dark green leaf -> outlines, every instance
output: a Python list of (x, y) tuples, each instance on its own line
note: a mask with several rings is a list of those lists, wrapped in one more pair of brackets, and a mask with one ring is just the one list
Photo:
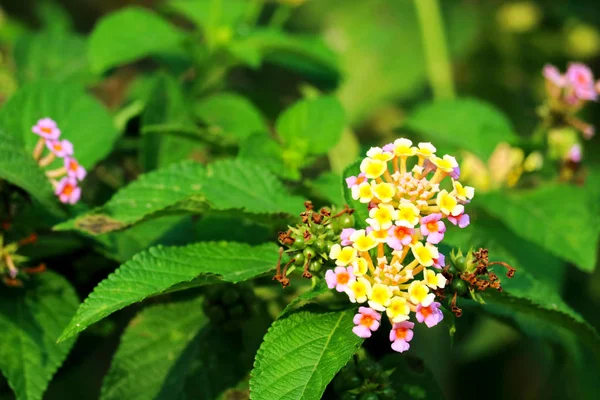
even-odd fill
[(340, 184), (341, 184), (345, 201), (349, 206), (351, 208), (355, 210), (355, 215), (356, 225), (362, 228), (366, 228), (366, 219), (369, 218), (368, 211), (368, 205), (360, 202), (352, 198), (351, 190), (347, 186), (345, 179), (351, 176), (357, 176), (360, 172), (360, 167), (361, 159), (348, 166), (345, 170), (344, 170)]
[(436, 144), (450, 146), (454, 148), (467, 150), (473, 153), (485, 161), (490, 157), (499, 142), (514, 142), (517, 137), (511, 124), (503, 114), (493, 106), (474, 99), (458, 99), (460, 100), (439, 101), (420, 106), (408, 117), (407, 127), (415, 130)]
[(279, 316), (280, 319), (294, 309), (299, 303), (306, 302), (312, 300), (325, 293), (329, 290), (327, 286), (326, 281), (322, 278), (316, 285), (305, 292), (298, 296), (289, 303), (284, 309)]
[(250, 382), (251, 398), (259, 400), (275, 399), (279, 400), (290, 399), (316, 400), (320, 399), (327, 385), (354, 354), (363, 341), (352, 332), (354, 310), (323, 312), (305, 308), (276, 321), (269, 330), (257, 354)]
[(301, 175), (299, 170), (310, 158), (305, 157), (300, 153), (293, 150), (284, 150), (278, 142), (271, 138), (263, 134), (257, 134), (249, 137), (241, 142), (238, 157), (242, 159), (264, 167), (276, 175), (285, 179), (296, 181), (300, 179)]
[(54, 374), (63, 362), (75, 341), (71, 339), (57, 345), (56, 341), (61, 331), (77, 308), (78, 301), (75, 291), (65, 279), (52, 272), (47, 272), (35, 277), (26, 283), (25, 289), (5, 288), (0, 292), (0, 330), (2, 337), (0, 344), (0, 367), (10, 386), (19, 400), (40, 400)]
[(328, 201), (333, 205), (341, 206), (346, 203), (343, 192), (344, 188), (340, 187), (340, 182), (342, 182), (340, 175), (332, 172), (325, 172), (315, 179), (309, 182), (308, 186), (313, 189), (317, 196)]
[(184, 33), (176, 28), (156, 14), (146, 9), (135, 7), (130, 7), (115, 12), (106, 16), (97, 23), (90, 37), (88, 53), (92, 69), (97, 73), (102, 73), (111, 68), (125, 64), (153, 55), (170, 53), (182, 43), (185, 37)]
[(60, 340), (65, 340), (84, 330), (90, 325), (127, 306), (153, 295), (159, 294), (178, 284), (191, 281), (195, 278), (218, 275), (224, 280), (232, 282), (240, 282), (267, 272), (275, 267), (278, 256), (276, 245), (269, 244), (253, 247), (245, 244), (229, 242), (204, 242), (182, 247), (154, 247), (137, 255), (130, 261), (124, 264), (106, 279), (100, 283), (78, 309), (76, 314), (62, 334)]

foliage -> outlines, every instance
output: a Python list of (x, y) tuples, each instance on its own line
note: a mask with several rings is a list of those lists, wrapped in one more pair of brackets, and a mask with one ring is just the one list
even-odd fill
[[(0, 338), (0, 397), (24, 400), (87, 398), (114, 399), (333, 399), (409, 398), (414, 399), (469, 398), (595, 398), (600, 358), (598, 243), (600, 236), (600, 172), (597, 137), (589, 140), (600, 120), (593, 100), (600, 87), (582, 95), (561, 73), (573, 61), (589, 62), (592, 71), (599, 72), (600, 30), (592, 17), (596, 2), (585, 0), (572, 7), (523, 2), (414, 1), (190, 0), (106, 2), (86, 11), (72, 1), (47, 1), (8, 5), (0, 13)], [(399, 137), (436, 144), (438, 155), (455, 154), (463, 182), (476, 188), (469, 206), (470, 226), (460, 230), (446, 221), (445, 244), (447, 288), (438, 288), (446, 323), (428, 331), (417, 323), (412, 349), (403, 354), (391, 352), (387, 317), (368, 343), (353, 333), (358, 306), (332, 288), (324, 276), (337, 266), (332, 250), (344, 228), (367, 229), (371, 206), (358, 200), (345, 180), (362, 172), (360, 154)], [(46, 117), (56, 122), (60, 137), (73, 145), (73, 154), (44, 157), (54, 142), (33, 131)], [(68, 205), (62, 198), (70, 156), (84, 169), (85, 178), (72, 178), (82, 197)], [(469, 275), (478, 265), (473, 252), (481, 248), (489, 250), (489, 263), (466, 287)], [(497, 277), (503, 291), (474, 289), (483, 277)], [(552, 81), (544, 64), (555, 63), (565, 80)], [(441, 88), (439, 75), (455, 78)], [(440, 189), (454, 190), (449, 178)]]

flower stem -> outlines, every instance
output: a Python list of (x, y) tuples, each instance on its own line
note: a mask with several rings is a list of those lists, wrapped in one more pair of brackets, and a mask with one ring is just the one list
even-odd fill
[(415, 3), (420, 24), (423, 44), (430, 83), (436, 100), (453, 99), (455, 96), (455, 90), (453, 81), (451, 64), (445, 36), (444, 27), (438, 0), (415, 0)]

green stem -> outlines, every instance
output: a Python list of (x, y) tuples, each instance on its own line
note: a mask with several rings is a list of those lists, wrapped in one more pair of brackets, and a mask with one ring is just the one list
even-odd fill
[(424, 47), (427, 67), (430, 83), (436, 100), (451, 99), (455, 98), (455, 89), (452, 74), (452, 70), (441, 12), (439, 5), (438, 0), (414, 0), (416, 7), (421, 29), (423, 45)]

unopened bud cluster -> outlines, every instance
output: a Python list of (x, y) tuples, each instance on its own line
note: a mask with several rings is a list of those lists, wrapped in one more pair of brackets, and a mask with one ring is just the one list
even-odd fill
[(389, 376), (392, 371), (385, 371), (380, 364), (369, 359), (364, 359), (358, 362), (354, 357), (348, 363), (338, 374), (333, 381), (333, 388), (338, 399), (351, 400), (373, 399), (388, 400), (393, 400), (397, 399), (397, 395), (396, 391), (391, 385)]

